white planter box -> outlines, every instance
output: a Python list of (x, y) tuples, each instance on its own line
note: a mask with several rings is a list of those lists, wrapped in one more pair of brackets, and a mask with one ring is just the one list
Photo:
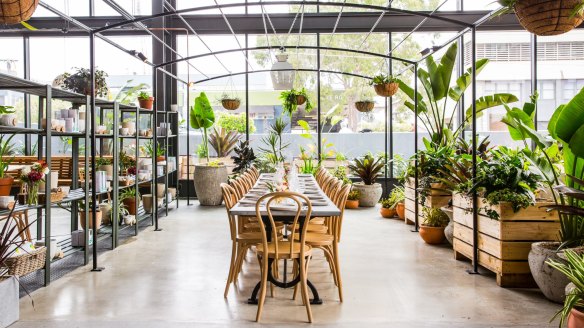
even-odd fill
[(19, 319), (19, 284), (17, 278), (12, 276), (7, 279), (0, 282), (0, 328), (8, 327)]

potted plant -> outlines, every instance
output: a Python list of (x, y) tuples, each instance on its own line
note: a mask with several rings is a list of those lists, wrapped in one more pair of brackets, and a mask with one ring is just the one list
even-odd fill
[(554, 260), (548, 260), (547, 263), (560, 272), (574, 285), (567, 293), (563, 308), (555, 314), (552, 320), (560, 317), (559, 327), (562, 328), (566, 323), (568, 328), (577, 328), (584, 327), (584, 254), (579, 253), (572, 250), (567, 250), (563, 256), (562, 261)]
[[(80, 201), (79, 209), (79, 213), (80, 225), (82, 229), (86, 229), (86, 220), (88, 220), (89, 228), (89, 229), (93, 229), (93, 219), (94, 215), (93, 210), (91, 200), (88, 207), (90, 216), (86, 219), (85, 204), (83, 201)], [(102, 222), (102, 218), (103, 218), (101, 210), (97, 206), (95, 214), (96, 226), (96, 230), (100, 229)]]
[(208, 148), (209, 143), (208, 136), (208, 129), (212, 127), (215, 121), (215, 116), (210, 103), (205, 93), (203, 91), (195, 100), (195, 104), (190, 111), (190, 123), (192, 128), (202, 130), (203, 140), (202, 144), (206, 154), (207, 159), (207, 163), (200, 163), (195, 165), (194, 182), (197, 197), (201, 205), (220, 205), (222, 202), (222, 194), (220, 184), (226, 182), (228, 177), (227, 168), (223, 163), (217, 162), (210, 163)]
[(107, 158), (99, 157), (96, 160), (97, 169), (100, 171), (105, 171), (108, 179), (113, 179), (113, 169), (112, 160)]
[(495, 17), (508, 13), (515, 12), (520, 24), (528, 31), (539, 36), (547, 36), (563, 34), (568, 32), (580, 25), (584, 19), (583, 15), (584, 11), (584, 1), (580, 0), (549, 1), (543, 0), (497, 0), (502, 7), (492, 16)]
[(120, 169), (124, 175), (126, 174), (130, 174), (129, 170), (132, 168), (135, 170), (137, 164), (135, 159), (124, 151), (123, 150), (119, 152), (119, 163)]
[(375, 182), (384, 168), (384, 164), (381, 157), (375, 158), (370, 154), (368, 154), (363, 157), (354, 159), (353, 163), (349, 164), (348, 166), (352, 173), (360, 177), (362, 181), (353, 184), (353, 187), (360, 192), (361, 196), (359, 200), (359, 206), (372, 207), (376, 205), (382, 194), (382, 189), (381, 184)]
[(397, 204), (392, 198), (391, 196), (385, 198), (381, 198), (379, 202), (381, 204), (380, 213), (383, 218), (391, 218), (396, 216), (396, 212), (395, 208)]
[(375, 91), (379, 96), (384, 97), (391, 97), (396, 94), (399, 89), (399, 84), (398, 79), (390, 75), (381, 74), (374, 76), (370, 84), (374, 86)]
[(448, 216), (441, 209), (437, 208), (424, 208), (424, 220), (420, 227), (420, 235), (425, 242), (429, 244), (439, 244), (443, 243), (445, 239), (444, 230), (449, 221)]
[(239, 108), (240, 106), (240, 98), (233, 96), (227, 95), (229, 94), (224, 93), (221, 98), (221, 102), (223, 107), (228, 110), (235, 110)]
[(345, 207), (347, 209), (357, 209), (359, 206), (360, 192), (357, 190), (351, 190), (348, 195)]
[[(91, 95), (91, 73), (89, 69), (81, 68), (74, 68), (78, 71), (72, 74), (67, 72), (63, 74), (62, 86), (68, 90), (85, 95)], [(97, 69), (95, 71), (95, 96), (104, 97), (108, 95), (109, 91), (107, 84), (106, 78), (108, 75), (105, 71)]]
[(229, 131), (223, 128), (219, 128), (213, 127), (213, 131), (211, 133), (209, 137), (209, 143), (216, 153), (218, 158), (222, 158), (227, 157), (231, 153), (240, 137), (238, 133), (234, 130)]
[(253, 149), (249, 145), (249, 141), (245, 141), (239, 140), (238, 143), (234, 149), (236, 155), (231, 157), (235, 165), (233, 169), (233, 173), (240, 173), (244, 172), (251, 167), (256, 159)]
[(141, 91), (138, 96), (138, 100), (140, 108), (147, 110), (152, 110), (153, 108), (154, 97), (153, 97), (148, 93), (144, 91)]
[(282, 105), (283, 111), (291, 117), (293, 113), (297, 110), (297, 107), (302, 105), (306, 103), (305, 109), (308, 113), (313, 109), (313, 105), (311, 103), (305, 88), (300, 89), (302, 90), (297, 90), (293, 89), (286, 91), (281, 92), (280, 97), (282, 101)]
[(135, 187), (130, 187), (122, 190), (120, 194), (119, 200), (122, 202), (130, 215), (136, 215), (138, 206), (140, 202), (136, 200), (136, 195), (140, 200), (140, 195)]
[[(14, 135), (6, 136), (8, 135), (1, 135), (0, 138), (0, 196), (9, 196), (11, 191), (12, 186), (14, 179), (13, 177), (6, 174), (8, 167), (12, 161), (12, 147), (13, 147), (10, 143)], [(7, 136), (8, 138), (4, 140)]]
[(375, 102), (372, 100), (368, 99), (364, 99), (355, 102), (355, 108), (360, 112), (370, 112), (374, 109), (375, 105)]

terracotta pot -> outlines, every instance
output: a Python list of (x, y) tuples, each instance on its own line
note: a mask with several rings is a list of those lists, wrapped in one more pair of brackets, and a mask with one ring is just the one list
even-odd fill
[(403, 220), (405, 219), (405, 204), (403, 203), (398, 203), (396, 206), (396, 212), (399, 218)]
[(567, 324), (567, 328), (580, 328), (584, 327), (584, 313), (575, 309), (572, 309), (569, 316), (568, 317)]
[(6, 176), (8, 177), (0, 178), (0, 196), (9, 196), (11, 191), (12, 186), (14, 179), (14, 178), (10, 176)]
[(132, 198), (127, 198), (123, 200), (123, 203), (128, 211), (129, 215), (136, 215), (137, 209), (137, 205), (136, 200), (133, 196)]
[(140, 99), (138, 99), (140, 108), (143, 109), (148, 110), (152, 110), (153, 107), (154, 97), (150, 97), (148, 100)]
[(165, 161), (165, 156), (157, 156), (156, 161), (157, 159), (157, 162)]
[[(95, 215), (96, 219), (96, 229), (100, 229), (102, 222), (102, 212), (98, 210)], [(80, 223), (81, 228), (85, 230), (85, 222), (86, 218), (85, 211), (79, 211)], [(89, 229), (93, 229), (93, 215), (91, 215), (92, 211), (90, 211), (89, 224)]]
[(347, 200), (345, 206), (346, 209), (357, 209), (359, 206), (359, 200)]
[(430, 227), (422, 224), (420, 227), (420, 232), (419, 230), (420, 235), (425, 242), (429, 244), (440, 244), (444, 243), (445, 239), (444, 231), (445, 227)]
[(390, 218), (395, 217), (396, 213), (396, 212), (395, 208), (383, 208), (383, 206), (380, 210), (380, 213), (382, 217), (386, 218)]

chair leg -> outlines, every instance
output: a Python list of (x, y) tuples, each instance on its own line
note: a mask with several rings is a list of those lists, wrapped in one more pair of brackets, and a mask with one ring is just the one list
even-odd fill
[[(261, 317), (262, 312), (266, 296), (267, 283), (268, 265), (268, 258), (264, 258), (266, 259), (261, 260), (260, 264), (261, 270), (261, 275), (260, 296), (258, 302), (258, 308), (256, 316), (256, 322), (259, 322)], [(258, 258), (259, 260), (259, 255)]]
[(246, 253), (249, 246), (247, 245), (240, 245), (239, 249), (237, 253), (237, 256), (235, 264), (235, 269), (234, 274), (233, 281), (235, 284), (238, 280), (239, 275), (241, 271)]
[(330, 270), (333, 275), (333, 279), (336, 285), (338, 286), (338, 278), (336, 272), (336, 268), (334, 260), (334, 255), (331, 249), (326, 246), (321, 248), (322, 249), (326, 259), (328, 260)]
[(313, 321), (312, 313), (310, 303), (310, 298), (309, 300), (307, 281), (305, 260), (301, 257), (300, 270), (300, 276), (301, 290), (303, 297), (307, 313), (308, 319), (308, 320), (311, 324)]
[(338, 249), (338, 243), (334, 241), (333, 246), (333, 250), (335, 265), (336, 273), (338, 284), (338, 289), (340, 302), (343, 302), (343, 297), (342, 284), (340, 268), (339, 256)]
[(227, 298), (231, 282), (234, 280), (233, 276), (235, 269), (235, 261), (237, 249), (237, 242), (233, 241), (232, 244), (232, 249), (230, 262), (230, 266), (227, 280), (224, 293), (224, 298)]
[[(293, 274), (293, 278), (297, 275), (299, 274), (298, 269), (298, 265), (297, 261), (293, 260), (293, 271), (292, 269)], [(298, 285), (297, 283), (294, 287), (293, 292), (293, 300), (296, 300), (297, 293), (298, 289)]]

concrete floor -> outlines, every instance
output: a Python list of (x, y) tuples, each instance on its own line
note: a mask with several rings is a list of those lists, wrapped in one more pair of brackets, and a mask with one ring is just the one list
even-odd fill
[[(109, 252), (99, 258), (100, 265), (106, 267), (105, 271), (98, 273), (89, 272), (90, 267), (83, 267), (32, 294), (35, 305), (34, 310), (28, 297), (21, 300), (21, 320), (12, 327), (198, 327), (253, 326), (257, 307), (245, 303), (260, 276), (257, 263), (250, 254), (237, 289), (232, 286), (228, 299), (222, 297), (228, 269), (230, 245), (224, 208), (188, 207), (183, 202), (180, 208), (161, 220), (162, 232), (155, 232), (150, 228), (114, 251)], [(318, 250), (309, 270), (309, 279), (316, 285), (325, 304), (312, 306), (316, 326), (358, 327), (556, 327), (557, 323), (547, 323), (560, 306), (546, 300), (538, 290), (504, 289), (497, 286), (492, 274), (470, 275), (465, 272), (470, 263), (454, 261), (451, 248), (427, 245), (401, 221), (380, 218), (377, 208), (346, 211), (340, 248), (345, 301), (341, 303), (322, 253)], [(275, 298), (267, 298), (262, 320), (264, 326), (298, 326), (306, 322), (306, 312), (299, 300), (291, 301), (292, 290), (277, 289)]]

